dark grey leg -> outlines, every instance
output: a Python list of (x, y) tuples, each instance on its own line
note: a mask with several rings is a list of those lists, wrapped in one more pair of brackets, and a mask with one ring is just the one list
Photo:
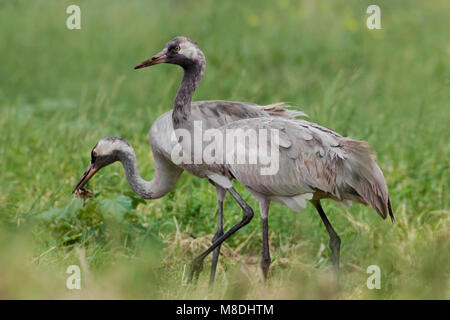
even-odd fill
[[(216, 190), (218, 201), (218, 224), (216, 233), (212, 239), (212, 243), (213, 243), (224, 234), (223, 229), (223, 202), (227, 191), (219, 186), (216, 186)], [(214, 283), (217, 266), (219, 256), (221, 247), (220, 245), (215, 249), (214, 249), (211, 267), (210, 280), (210, 287)]]
[(239, 204), (243, 211), (243, 216), (241, 221), (236, 224), (220, 237), (207, 249), (193, 260), (191, 264), (191, 267), (188, 278), (188, 283), (191, 283), (193, 276), (197, 281), (200, 273), (203, 267), (203, 261), (206, 256), (220, 245), (238, 230), (250, 222), (253, 217), (254, 213), (252, 209), (240, 196), (233, 187), (227, 189), (227, 190)]
[(337, 278), (339, 270), (339, 264), (340, 248), (341, 240), (333, 228), (326, 215), (320, 203), (320, 200), (311, 201), (316, 208), (324, 224), (329, 235), (330, 239), (329, 245), (332, 253), (332, 261), (336, 277)]
[(268, 232), (268, 214), (270, 203), (267, 199), (260, 202), (260, 211), (262, 219), (262, 243), (263, 247), (262, 252), (262, 258), (260, 264), (264, 278), (264, 280), (267, 280), (268, 273), (271, 261), (269, 245)]

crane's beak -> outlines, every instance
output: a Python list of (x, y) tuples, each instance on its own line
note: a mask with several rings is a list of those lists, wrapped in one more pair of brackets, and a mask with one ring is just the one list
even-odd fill
[(154, 65), (166, 62), (167, 55), (166, 54), (165, 50), (163, 50), (149, 59), (148, 59), (144, 61), (138, 65), (134, 67), (134, 69), (138, 69)]
[(79, 189), (83, 188), (84, 184), (85, 186), (89, 180), (97, 173), (99, 169), (95, 167), (93, 163), (91, 163), (82, 176), (75, 187), (72, 192), (73, 193)]

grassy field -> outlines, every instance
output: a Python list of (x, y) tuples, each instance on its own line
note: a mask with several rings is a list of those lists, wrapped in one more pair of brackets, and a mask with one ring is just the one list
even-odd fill
[[(368, 30), (366, 9), (373, 1), (126, 1), (4, 1), (0, 2), (0, 63), (0, 298), (256, 298), (330, 298), (357, 299), (450, 298), (449, 268), (450, 262), (449, 228), (450, 46), (448, 27), (449, 1), (376, 1), (381, 8), (382, 30)], [(149, 180), (153, 175), (153, 162), (148, 143), (148, 131), (155, 118), (170, 109), (182, 74), (178, 67), (164, 65), (138, 72), (132, 67), (160, 50), (167, 41), (180, 34), (198, 41), (207, 58), (206, 75), (195, 96), (195, 100), (219, 99), (247, 101), (263, 104), (285, 101), (308, 113), (311, 121), (330, 127), (344, 135), (368, 141), (378, 153), (378, 161), (386, 177), (397, 222), (382, 221), (372, 209), (356, 204), (345, 210), (330, 201), (324, 201), (325, 210), (342, 240), (340, 290), (332, 290), (328, 235), (311, 204), (300, 214), (273, 203), (269, 222), (272, 259), (271, 279), (265, 286), (258, 268), (261, 249), (261, 229), (259, 215), (225, 244), (214, 289), (207, 290), (210, 261), (208, 257), (197, 288), (185, 285), (190, 260), (210, 243), (216, 224), (216, 192), (207, 182), (184, 173), (176, 188), (163, 199), (142, 202), (131, 192), (119, 163), (103, 170), (88, 184), (96, 196), (85, 203), (72, 197), (71, 190), (88, 163), (91, 149), (103, 135), (123, 136), (135, 147), (141, 173)], [(73, 264), (82, 266), (82, 290), (66, 289), (66, 267)], [(81, 30), (66, 29), (66, 6), (75, 3), (81, 5)], [(381, 290), (368, 290), (366, 268), (377, 264), (381, 270)], [(226, 228), (241, 219), (241, 211), (228, 196), (225, 205)], [(257, 210), (256, 201), (236, 183), (246, 200)]]

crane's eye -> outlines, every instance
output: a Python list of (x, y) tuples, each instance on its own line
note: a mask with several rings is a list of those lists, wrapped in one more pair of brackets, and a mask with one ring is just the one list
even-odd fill
[(97, 155), (97, 153), (93, 150), (92, 149), (91, 156), (91, 162), (94, 163), (96, 159)]

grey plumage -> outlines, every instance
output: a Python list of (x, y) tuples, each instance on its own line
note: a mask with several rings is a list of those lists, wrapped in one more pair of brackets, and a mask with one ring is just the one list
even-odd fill
[[(291, 109), (284, 103), (279, 103), (263, 106), (251, 103), (229, 101), (217, 100), (210, 100), (208, 101), (200, 101), (192, 103), (192, 116), (194, 120), (202, 122), (204, 129), (218, 128), (230, 123), (240, 120), (250, 118), (267, 118), (272, 117), (290, 119), (294, 119), (301, 116), (308, 116), (303, 112)], [(174, 147), (177, 142), (170, 139), (174, 134), (172, 118), (173, 110), (170, 110), (159, 117), (153, 124), (149, 133), (150, 143), (155, 160), (155, 162), (160, 161), (172, 163), (171, 154)], [(180, 164), (179, 167), (201, 178), (207, 178), (207, 172), (199, 166), (192, 164)], [(169, 175), (172, 169), (169, 165), (167, 174)]]
[[(136, 66), (137, 69), (162, 63), (170, 63), (180, 65), (184, 70), (183, 78), (174, 101), (173, 109), (160, 117), (151, 128), (150, 141), (155, 160), (155, 178), (150, 182), (143, 181), (138, 174), (135, 157), (130, 146), (122, 146), (126, 151), (120, 150), (118, 158), (126, 166), (127, 177), (133, 190), (142, 196), (152, 198), (164, 195), (172, 188), (183, 169), (203, 178), (207, 178), (217, 187), (219, 200), (223, 200), (223, 190), (229, 192), (243, 210), (242, 220), (236, 224), (226, 232), (218, 228), (213, 244), (193, 261), (188, 278), (197, 277), (201, 270), (204, 258), (214, 250), (216, 256), (221, 243), (242, 227), (249, 223), (253, 216), (253, 211), (232, 186), (231, 180), (235, 179), (244, 185), (259, 201), (263, 223), (263, 257), (261, 261), (264, 277), (267, 276), (270, 263), (270, 256), (268, 244), (268, 213), (271, 200), (280, 202), (295, 210), (304, 208), (308, 199), (316, 208), (330, 236), (330, 245), (334, 267), (337, 273), (339, 265), (340, 239), (328, 220), (320, 203), (321, 199), (329, 198), (343, 204), (353, 201), (372, 206), (381, 217), (386, 218), (388, 214), (394, 219), (385, 179), (367, 143), (343, 137), (332, 130), (296, 117), (303, 114), (293, 110), (286, 110), (281, 103), (262, 107), (247, 103), (220, 101), (205, 101), (200, 104), (191, 102), (192, 97), (204, 74), (206, 61), (203, 53), (195, 42), (184, 37), (178, 37), (168, 43), (160, 53)], [(184, 129), (193, 134), (195, 120), (200, 120), (204, 129), (215, 128), (224, 133), (229, 129), (276, 130), (280, 133), (280, 144), (273, 148), (269, 137), (267, 149), (277, 153), (280, 164), (278, 172), (272, 175), (260, 175), (262, 164), (236, 164), (225, 161), (221, 163), (181, 164), (179, 168), (169, 160), (175, 143), (167, 135), (175, 129)], [(177, 132), (178, 141), (186, 151), (190, 141), (185, 141)], [(92, 175), (85, 173), (77, 186), (82, 188), (84, 180), (88, 180)], [(159, 188), (158, 192), (150, 192), (150, 188)], [(107, 161), (103, 161), (101, 165), (108, 165)], [(246, 150), (251, 147), (247, 143)]]
[[(161, 198), (173, 189), (181, 174), (185, 170), (201, 178), (207, 177), (205, 171), (194, 165), (176, 165), (172, 162), (171, 153), (176, 143), (169, 138), (174, 134), (172, 122), (172, 109), (156, 119), (152, 125), (149, 134), (149, 139), (154, 160), (155, 175), (151, 181), (147, 181), (142, 178), (139, 172), (135, 152), (131, 145), (124, 139), (117, 137), (104, 137), (93, 147), (91, 163), (96, 169), (90, 177), (88, 177), (89, 170), (94, 168), (89, 167), (76, 186), (74, 192), (81, 189), (98, 170), (116, 161), (120, 161), (123, 165), (130, 188), (143, 199), (154, 199)], [(284, 103), (280, 103), (264, 106), (251, 103), (216, 100), (192, 102), (192, 114), (195, 119), (202, 121), (206, 129), (219, 127), (231, 122), (251, 117), (277, 117), (291, 119), (301, 116), (307, 116), (303, 112), (291, 109)], [(224, 189), (216, 185), (219, 209), (218, 229), (213, 239), (223, 235), (223, 209)], [(211, 280), (214, 280), (215, 272), (220, 250), (220, 246), (215, 250), (211, 272)]]
[[(278, 152), (280, 163), (278, 172), (273, 175), (260, 175), (261, 164), (236, 164), (223, 161), (214, 162), (204, 161), (196, 165), (196, 169), (206, 173), (206, 177), (232, 194), (243, 209), (243, 219), (222, 236), (197, 258), (193, 262), (190, 275), (198, 277), (204, 257), (216, 248), (231, 235), (249, 222), (253, 213), (232, 187), (231, 180), (236, 179), (241, 183), (259, 200), (261, 208), (264, 208), (264, 215), (268, 216), (268, 207), (271, 201), (281, 202), (296, 210), (303, 208), (307, 200), (311, 200), (318, 211), (330, 235), (330, 245), (333, 255), (333, 264), (338, 271), (340, 240), (326, 217), (320, 204), (320, 199), (329, 198), (341, 202), (355, 201), (371, 205), (384, 219), (388, 214), (394, 219), (386, 184), (382, 173), (375, 161), (374, 155), (370, 150), (367, 143), (343, 137), (329, 129), (303, 120), (275, 119), (260, 117), (230, 122), (217, 129), (225, 136), (228, 129), (251, 129), (257, 132), (261, 129), (276, 130), (280, 133), (279, 146), (271, 148), (273, 152)], [(149, 66), (163, 62), (180, 65), (184, 70), (183, 78), (174, 101), (172, 116), (173, 129), (186, 129), (194, 137), (194, 121), (192, 97), (205, 72), (206, 60), (197, 43), (183, 37), (176, 37), (156, 56), (137, 67)], [(263, 219), (263, 259), (261, 265), (266, 277), (268, 265), (267, 225)], [(192, 153), (191, 141), (179, 140), (184, 149)], [(244, 152), (251, 147), (247, 142)], [(267, 143), (271, 147), (270, 138)]]
[[(260, 199), (267, 199), (283, 203), (293, 209), (299, 211), (306, 205), (305, 200), (329, 198), (344, 204), (349, 201), (354, 201), (367, 205), (371, 205), (384, 219), (389, 214), (393, 218), (386, 184), (382, 173), (375, 161), (375, 156), (366, 142), (345, 138), (330, 130), (303, 120), (293, 120), (269, 118), (238, 120), (220, 128), (220, 130), (234, 129), (239, 128), (244, 130), (277, 129), (280, 133), (281, 144), (279, 149), (280, 169), (276, 175), (268, 175), (264, 176), (260, 175), (261, 164), (225, 164), (225, 172), (229, 171), (232, 175), (256, 196)], [(267, 143), (270, 150), (270, 136)]]

